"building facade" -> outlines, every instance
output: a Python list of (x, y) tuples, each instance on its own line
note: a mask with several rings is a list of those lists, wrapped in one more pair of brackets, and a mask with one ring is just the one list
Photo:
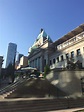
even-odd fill
[(7, 58), (6, 62), (6, 66), (7, 68), (10, 63), (13, 64), (14, 62), (15, 57), (16, 59), (17, 46), (15, 43), (9, 43), (8, 47)]
[(0, 74), (1, 76), (1, 72), (3, 61), (3, 56), (0, 56)]
[(24, 55), (19, 53), (17, 57), (17, 61), (20, 62), (20, 58)]
[(32, 47), (29, 48), (29, 55), (28, 56), (29, 66), (36, 68), (42, 72), (44, 70), (44, 66), (50, 63), (48, 63), (49, 61), (49, 59), (48, 61), (49, 57), (47, 48), (53, 43), (51, 39), (50, 38), (42, 28), (36, 40), (32, 46)]
[(26, 56), (22, 56), (20, 59), (20, 61), (17, 67), (15, 68), (17, 69), (21, 69), (19, 68), (24, 67), (28, 66), (28, 57)]
[[(83, 69), (79, 70), (78, 69), (74, 70), (65, 70), (69, 64), (71, 63), (74, 64), (78, 64), (78, 62), (81, 66), (81, 68), (84, 68), (84, 24), (82, 24), (70, 32), (54, 42), (51, 41), (51, 39), (47, 38), (47, 34), (46, 33), (46, 38), (44, 41), (45, 36), (44, 35), (44, 30), (41, 32), (40, 33), (35, 42), (31, 48), (30, 47), (28, 58), (29, 62), (29, 66), (34, 67), (35, 67), (41, 71), (43, 72), (44, 70), (45, 65), (49, 65), (50, 69), (52, 69), (50, 73), (48, 74), (47, 74), (46, 78), (54, 85), (62, 91), (66, 93), (66, 97), (74, 97), (74, 98), (83, 96), (84, 94), (84, 71)], [(60, 68), (62, 69), (63, 70), (58, 70), (56, 69)], [(58, 98), (59, 96), (59, 90), (58, 92)], [(63, 69), (61, 68), (65, 68), (65, 69)], [(40, 35), (40, 38), (38, 38), (39, 37)], [(72, 66), (71, 64), (70, 66)]]
[(84, 68), (84, 24), (81, 25), (72, 31), (65, 35), (61, 38), (53, 43), (54, 48), (54, 52), (50, 53), (49, 55), (50, 67), (51, 69), (58, 68), (66, 68), (68, 63), (66, 62), (69, 61), (70, 61), (74, 63), (80, 62), (81, 63), (81, 67)]
[(34, 67), (35, 67), (41, 71), (44, 71), (44, 67), (45, 65), (49, 65), (51, 69), (60, 68), (66, 68), (67, 66), (67, 60), (74, 62), (72, 63), (80, 62), (83, 69), (84, 67), (84, 24), (81, 25), (67, 34), (63, 36), (63, 37), (59, 39), (54, 42), (52, 42), (52, 41), (48, 35), (47, 35), (43, 29), (41, 29), (41, 31), (38, 36), (36, 40), (32, 46), (32, 47), (29, 48), (29, 54), (28, 56), (29, 66)]
[(23, 54), (18, 53), (16, 57), (15, 67), (17, 70), (18, 65), (19, 67), (20, 59), (23, 55)]

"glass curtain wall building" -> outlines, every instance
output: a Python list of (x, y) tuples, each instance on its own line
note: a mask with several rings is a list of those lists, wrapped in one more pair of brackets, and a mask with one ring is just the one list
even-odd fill
[(14, 59), (16, 56), (17, 49), (17, 45), (14, 43), (9, 43), (8, 48), (7, 56), (6, 65), (6, 69), (10, 63), (13, 64), (14, 60)]

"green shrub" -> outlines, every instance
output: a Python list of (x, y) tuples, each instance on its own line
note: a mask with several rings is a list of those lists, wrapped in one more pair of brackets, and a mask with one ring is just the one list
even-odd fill
[(49, 65), (46, 65), (44, 68), (44, 77), (46, 77), (46, 75), (50, 72), (50, 68)]

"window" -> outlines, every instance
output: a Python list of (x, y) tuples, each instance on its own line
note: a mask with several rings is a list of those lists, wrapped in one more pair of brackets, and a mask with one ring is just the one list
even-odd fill
[(78, 57), (81, 53), (80, 54), (80, 49), (77, 49), (77, 55)]
[(64, 59), (62, 54), (61, 59), (62, 62)]
[(71, 54), (71, 58), (74, 58), (74, 51), (72, 51)]
[(52, 61), (50, 59), (50, 65), (52, 65)]
[(55, 59), (53, 59), (53, 64), (55, 64)]
[(57, 62), (59, 62), (59, 57), (57, 57)]
[(69, 59), (69, 53), (66, 54), (66, 59)]

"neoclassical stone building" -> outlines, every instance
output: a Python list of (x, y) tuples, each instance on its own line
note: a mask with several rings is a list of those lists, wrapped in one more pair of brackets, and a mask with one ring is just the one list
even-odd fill
[(49, 45), (50, 47), (52, 43), (53, 43), (51, 39), (42, 28), (41, 31), (36, 40), (32, 46), (32, 47), (29, 48), (29, 53), (28, 58), (29, 62), (29, 66), (34, 67), (41, 71), (44, 71), (44, 66), (48, 64), (49, 64), (49, 51), (48, 53)]
[(84, 24), (83, 24), (79, 26), (70, 32), (54, 42), (51, 39), (42, 28), (41, 31), (36, 40), (32, 46), (32, 47), (29, 48), (29, 53), (28, 58), (29, 62), (29, 66), (35, 67), (39, 69), (41, 71), (45, 70), (44, 69), (44, 66), (48, 64), (49, 65), (51, 69), (58, 68), (66, 68), (67, 64), (67, 59), (70, 60), (72, 60), (74, 63), (78, 61), (80, 62), (82, 67), (84, 68)]
[[(62, 91), (66, 93), (66, 96), (73, 97), (82, 97), (80, 96), (84, 95), (84, 72), (82, 69), (81, 71), (77, 70), (70, 71), (64, 70), (56, 70), (56, 68), (66, 68), (68, 64), (68, 61), (70, 61), (74, 63), (78, 62), (80, 63), (82, 68), (84, 68), (84, 23), (76, 28), (59, 39), (54, 42), (52, 42), (52, 41), (48, 35), (47, 35), (43, 29), (42, 29), (35, 42), (29, 50), (28, 61), (29, 59), (29, 66), (38, 68), (39, 70), (43, 72), (44, 70), (44, 66), (48, 64), (50, 67), (50, 69), (53, 69), (46, 77), (50, 82)], [(58, 92), (58, 97), (59, 95), (59, 90)]]
[(54, 48), (54, 52), (53, 52), (49, 54), (50, 66), (51, 69), (56, 68), (65, 68), (67, 65), (67, 60), (71, 60), (74, 64), (75, 63), (78, 61), (80, 62), (82, 67), (84, 68), (84, 24), (81, 25), (67, 34), (63, 36), (63, 37), (53, 43)]

